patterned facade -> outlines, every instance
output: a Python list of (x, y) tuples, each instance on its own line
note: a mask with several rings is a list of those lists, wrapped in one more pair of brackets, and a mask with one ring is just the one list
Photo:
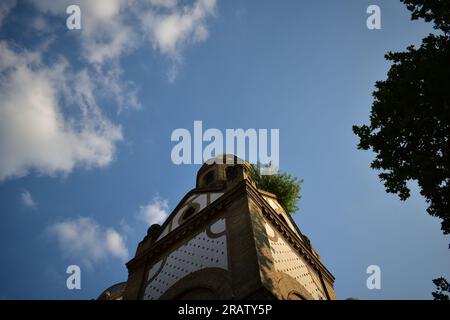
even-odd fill
[(334, 277), (326, 268), (307, 237), (303, 235), (290, 216), (284, 210), (275, 195), (258, 189), (248, 173), (249, 164), (233, 156), (227, 156), (222, 159), (223, 164), (204, 164), (197, 173), (196, 188), (187, 193), (163, 224), (151, 226), (143, 240), (139, 244), (134, 258), (127, 263), (129, 275), (125, 284), (121, 285), (122, 293), (105, 291), (99, 298), (142, 299), (146, 300), (173, 299), (336, 299), (333, 287)]

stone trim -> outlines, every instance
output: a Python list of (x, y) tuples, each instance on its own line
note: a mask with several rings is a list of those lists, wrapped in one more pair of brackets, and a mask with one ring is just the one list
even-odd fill
[(249, 195), (261, 208), (263, 215), (267, 218), (280, 234), (284, 236), (287, 242), (291, 244), (295, 250), (301, 254), (314, 269), (318, 271), (322, 271), (322, 275), (327, 278), (327, 280), (333, 283), (335, 278), (334, 277), (323, 264), (305, 245), (298, 237), (280, 217), (279, 219), (278, 213), (268, 204), (260, 193), (260, 191), (251, 184), (247, 182), (246, 188)]

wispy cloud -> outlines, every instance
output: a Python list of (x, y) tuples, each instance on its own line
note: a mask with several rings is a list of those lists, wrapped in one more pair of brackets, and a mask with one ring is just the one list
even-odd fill
[(153, 224), (160, 224), (164, 222), (168, 215), (168, 201), (157, 196), (156, 195), (149, 203), (145, 205), (140, 206), (139, 212), (137, 216), (138, 220), (145, 222), (147, 226), (151, 226)]
[[(146, 43), (171, 61), (168, 71), (168, 79), (171, 83), (176, 79), (182, 59), (182, 52), (187, 46), (204, 41), (208, 37), (207, 19), (215, 15), (216, 0), (196, 0), (189, 2), (173, 0), (149, 0), (145, 1), (127, 0), (77, 0), (82, 10), (82, 31), (72, 39), (78, 39), (81, 52), (81, 63), (72, 63), (66, 58), (52, 51), (52, 59), (46, 59), (51, 42), (53, 50), (61, 35), (48, 32), (47, 15), (67, 16), (65, 10), (73, 1), (29, 0), (37, 10), (39, 20), (32, 21), (33, 29), (46, 29), (45, 39), (40, 46), (30, 49), (23, 49), (17, 44), (4, 39), (0, 41), (0, 140), (0, 181), (23, 176), (33, 171), (44, 175), (69, 174), (76, 167), (90, 168), (107, 166), (113, 161), (118, 143), (123, 140), (121, 126), (109, 120), (104, 114), (101, 104), (102, 99), (114, 99), (119, 111), (128, 108), (139, 109), (138, 89), (133, 82), (124, 80), (121, 59), (126, 55)], [(0, 3), (0, 25), (10, 15), (14, 14), (15, 0)]]
[(139, 14), (139, 18), (155, 49), (162, 53), (171, 57), (177, 59), (186, 45), (192, 44), (204, 41), (208, 36), (208, 31), (206, 25), (207, 18), (214, 16), (216, 5), (216, 0), (197, 0), (191, 6), (173, 5), (166, 10), (162, 12), (160, 10), (150, 9)]
[[(215, 15), (216, 7), (216, 0), (197, 0), (189, 6), (180, 4), (175, 1), (154, 1), (156, 6), (145, 10), (140, 10), (137, 15), (141, 22), (143, 32), (150, 41), (154, 49), (170, 59), (172, 64), (167, 73), (169, 82), (175, 82), (178, 73), (179, 67), (183, 60), (182, 53), (185, 48), (191, 45), (205, 41), (208, 37), (207, 20)], [(162, 11), (156, 4), (156, 2), (162, 2), (166, 4)]]
[(23, 205), (29, 208), (35, 208), (37, 207), (37, 203), (35, 201), (32, 197), (31, 193), (27, 190), (24, 190), (21, 194), (21, 198)]
[(156, 195), (148, 204), (139, 206), (139, 211), (135, 216), (134, 222), (129, 224), (124, 218), (119, 225), (119, 231), (110, 227), (104, 227), (89, 217), (83, 217), (73, 218), (54, 223), (47, 228), (49, 235), (56, 240), (63, 256), (67, 260), (79, 262), (91, 269), (96, 265), (107, 260), (109, 258), (117, 258), (124, 262), (129, 258), (129, 252), (126, 246), (125, 241), (128, 235), (135, 235), (142, 227), (142, 221), (148, 226), (157, 223), (162, 224), (168, 216), (168, 201)]
[(0, 3), (0, 27), (2, 26), (3, 22), (8, 15), (12, 8), (15, 7), (16, 3), (16, 0), (2, 0)]
[(117, 258), (124, 262), (128, 259), (129, 253), (122, 235), (113, 228), (106, 228), (100, 225), (92, 219), (87, 217), (81, 217), (76, 219), (71, 219), (51, 225), (48, 229), (49, 234), (56, 238), (60, 249), (64, 257), (73, 261), (78, 261), (88, 267), (93, 268), (95, 264), (102, 262), (110, 258)]
[[(150, 43), (154, 50), (167, 57), (173, 62), (169, 70), (169, 80), (174, 80), (174, 70), (179, 70), (172, 65), (182, 63), (182, 51), (188, 46), (205, 41), (208, 36), (207, 20), (215, 15), (216, 7), (216, 0), (196, 0), (188, 2), (173, 0), (149, 0), (145, 1), (129, 0), (78, 0), (82, 13), (82, 27), (80, 39), (84, 57), (90, 63), (100, 66), (120, 58), (125, 54), (129, 53), (146, 43)], [(65, 15), (65, 9), (72, 1), (36, 0), (31, 0), (40, 11), (55, 15)]]
[[(75, 166), (100, 167), (107, 165), (113, 160), (116, 143), (122, 139), (121, 127), (112, 123), (103, 115), (95, 97), (95, 82), (86, 70), (74, 72), (65, 60), (61, 59), (52, 65), (48, 66), (41, 64), (41, 53), (24, 51), (20, 52), (12, 50), (6, 42), (0, 41), (0, 71), (2, 75), (0, 83), (0, 180), (26, 175), (30, 170), (35, 170), (39, 173), (51, 175), (58, 173), (68, 174)], [(70, 116), (63, 111), (70, 109)]]

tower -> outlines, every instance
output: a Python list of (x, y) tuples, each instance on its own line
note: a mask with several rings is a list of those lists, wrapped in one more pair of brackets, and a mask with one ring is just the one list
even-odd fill
[(238, 164), (235, 156), (226, 155), (222, 164), (204, 164), (197, 173), (196, 187), (187, 193), (162, 225), (152, 225), (144, 238), (138, 245), (135, 256), (127, 264), (129, 274), (123, 293), (123, 299), (336, 299), (333, 287), (334, 277), (326, 268), (307, 237), (302, 234), (290, 216), (286, 213), (274, 194), (258, 189), (249, 174), (249, 164), (245, 162)]

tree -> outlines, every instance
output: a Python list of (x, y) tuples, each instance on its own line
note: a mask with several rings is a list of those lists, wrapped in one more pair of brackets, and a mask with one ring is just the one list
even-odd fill
[[(441, 277), (440, 278), (434, 279), (433, 282), (436, 286), (437, 287), (435, 292), (431, 292), (434, 298), (434, 300), (450, 300), (450, 296), (448, 295), (450, 292), (450, 285), (447, 281), (447, 280)], [(447, 294), (444, 293), (446, 292)]]
[(399, 0), (406, 5), (407, 9), (412, 12), (412, 20), (417, 20), (422, 17), (426, 22), (433, 22), (434, 24), (433, 28), (441, 30), (447, 35), (450, 31), (450, 3), (446, 0)]
[(387, 192), (398, 194), (401, 200), (409, 199), (410, 193), (407, 182), (414, 180), (418, 183), (421, 192), (428, 204), (427, 213), (442, 219), (441, 227), (445, 235), (450, 233), (450, 55), (450, 0), (401, 0), (412, 13), (412, 21), (421, 18), (433, 23), (438, 33), (429, 35), (423, 39), (420, 47), (410, 46), (403, 52), (389, 52), (384, 56), (392, 64), (385, 81), (378, 81), (375, 85), (376, 89), (373, 93), (374, 98), (369, 125), (353, 126), (353, 131), (360, 139), (357, 149), (372, 150), (377, 154), (370, 167), (382, 171), (378, 176), (384, 183)]
[(261, 175), (261, 167), (259, 163), (251, 166), (249, 172), (256, 184), (258, 188), (272, 193), (276, 195), (280, 203), (288, 214), (293, 214), (299, 209), (297, 205), (298, 202), (301, 198), (300, 192), (303, 181), (286, 173), (279, 172), (271, 175)]

